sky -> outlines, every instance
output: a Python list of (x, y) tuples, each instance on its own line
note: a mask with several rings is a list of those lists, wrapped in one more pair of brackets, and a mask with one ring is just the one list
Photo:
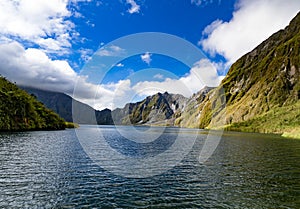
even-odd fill
[(205, 86), (217, 86), (227, 73), (231, 65), (240, 57), (253, 49), (264, 40), (274, 33), (287, 26), (290, 21), (300, 10), (300, 0), (294, 0), (114, 0), (0, 0), (0, 74), (15, 83), (51, 91), (63, 92), (98, 109), (122, 107), (125, 103), (137, 101), (149, 95), (160, 92), (178, 93), (188, 97)]

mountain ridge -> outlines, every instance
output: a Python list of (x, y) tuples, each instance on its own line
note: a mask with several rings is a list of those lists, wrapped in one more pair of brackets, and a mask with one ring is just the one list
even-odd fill
[(179, 94), (170, 94), (167, 92), (163, 93), (158, 93), (147, 97), (143, 100), (139, 102), (135, 103), (127, 103), (124, 108), (118, 108), (112, 111), (112, 117), (114, 118), (115, 124), (149, 124), (155, 124), (166, 121), (165, 125), (166, 124), (173, 125), (173, 122), (167, 120), (171, 120), (175, 114), (183, 108), (187, 100), (188, 99)]
[(173, 125), (174, 123), (175, 113), (177, 113), (184, 108), (184, 105), (187, 100), (184, 96), (178, 94), (160, 93), (147, 97), (143, 100), (135, 103), (128, 103), (122, 108), (117, 108), (113, 110), (105, 109), (100, 111), (94, 109), (88, 105), (74, 99), (70, 96), (63, 93), (43, 90), (30, 87), (26, 87), (22, 86), (21, 88), (33, 95), (46, 106), (58, 114), (67, 121), (73, 122), (73, 117), (75, 117), (75, 122), (82, 124), (114, 125), (127, 125), (132, 124), (137, 125), (164, 124)]
[[(286, 28), (275, 33), (256, 47), (255, 49), (238, 59), (230, 68), (226, 76), (217, 88), (208, 93), (208, 97), (201, 103), (199, 103), (199, 108), (195, 111), (202, 113), (194, 126), (198, 128), (224, 128), (227, 130), (259, 132), (285, 133), (283, 132), (297, 129), (300, 125), (300, 113), (299, 109), (300, 89), (300, 56), (299, 58), (300, 51), (299, 47), (300, 39), (300, 14), (299, 12)], [(291, 107), (294, 111), (286, 118), (287, 122), (273, 118), (274, 122), (277, 126), (267, 123), (266, 120), (272, 118), (268, 113), (276, 111), (280, 112)], [(254, 127), (250, 121), (259, 121), (259, 127)], [(186, 123), (179, 123), (179, 125), (184, 127), (189, 125)], [(222, 123), (215, 124), (214, 121), (223, 121)], [(295, 119), (295, 123), (287, 124)], [(264, 126), (269, 125), (269, 128)]]
[[(300, 122), (300, 40), (300, 14), (299, 12), (286, 28), (275, 33), (252, 50), (244, 55), (233, 64), (219, 86), (215, 88), (210, 87), (206, 87), (187, 99), (181, 95), (165, 93), (159, 93), (147, 97), (143, 100), (135, 103), (128, 103), (122, 108), (118, 108), (112, 111), (106, 109), (107, 119), (103, 124), (130, 125), (173, 125), (182, 127), (216, 129), (223, 129), (227, 130), (270, 133), (279, 133), (294, 137), (295, 135), (285, 134), (291, 132), (296, 132), (296, 137), (298, 137)], [(97, 121), (103, 118), (101, 114), (96, 115)], [(86, 111), (90, 114), (84, 114), (92, 117), (93, 111)], [(276, 114), (279, 118), (274, 117)]]

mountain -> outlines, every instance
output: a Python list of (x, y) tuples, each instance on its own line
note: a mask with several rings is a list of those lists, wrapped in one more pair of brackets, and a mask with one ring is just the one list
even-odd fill
[(201, 111), (195, 111), (197, 108), (198, 110), (200, 103), (201, 105), (206, 98), (206, 97), (209, 92), (215, 88), (213, 87), (208, 87), (206, 86), (198, 92), (192, 95), (186, 102), (186, 104), (182, 111), (176, 114), (175, 126), (179, 126), (180, 124), (184, 124), (184, 128), (185, 127), (197, 128), (197, 122), (198, 122)]
[[(102, 111), (95, 110), (91, 107), (74, 99), (71, 97), (63, 93), (47, 91), (28, 87), (22, 87), (24, 90), (33, 95), (48, 108), (54, 111), (67, 121), (72, 122), (75, 118), (74, 122), (82, 124), (95, 124), (108, 125), (117, 124), (121, 125), (136, 124), (145, 124), (168, 125), (174, 125), (174, 114), (179, 114), (184, 107), (187, 100), (184, 96), (176, 94), (170, 94), (166, 92), (164, 94), (158, 93), (152, 96), (149, 96), (140, 102), (127, 104), (122, 108), (118, 108), (112, 111), (108, 109), (100, 110)], [(72, 111), (74, 108), (74, 115)]]
[[(203, 101), (198, 102), (198, 106), (194, 113), (194, 117), (198, 117), (197, 122), (194, 126), (201, 128), (216, 128), (224, 127), (228, 130), (281, 133), (286, 132), (300, 132), (300, 79), (300, 13), (297, 15), (284, 30), (280, 30), (263, 42), (252, 51), (243, 56), (232, 65), (228, 73), (221, 83), (219, 87), (209, 92)], [(184, 119), (179, 117), (177, 120), (180, 126), (191, 126)], [(216, 121), (223, 121), (218, 123)], [(210, 119), (214, 118), (214, 121)]]
[(29, 87), (25, 87), (21, 86), (22, 90), (23, 89), (30, 94), (33, 95), (48, 108), (52, 110), (58, 114), (68, 122), (72, 122), (73, 121), (72, 116), (72, 108), (71, 110), (72, 104), (72, 98), (69, 96), (65, 94), (57, 92), (54, 92), (37, 89)]
[(175, 114), (181, 112), (184, 107), (187, 100), (184, 96), (177, 94), (170, 94), (166, 92), (164, 93), (158, 93), (154, 95), (150, 96), (139, 102), (135, 103), (130, 103), (126, 104), (124, 108), (118, 108), (112, 111), (112, 116), (114, 120), (115, 124), (141, 124), (164, 125), (174, 125)]
[[(73, 114), (75, 118), (76, 117), (74, 122), (82, 124), (105, 124), (109, 125), (113, 123), (111, 116), (111, 111), (107, 109), (100, 111), (95, 110), (91, 107), (74, 99), (71, 97), (63, 93), (47, 91), (29, 87), (20, 87), (30, 94), (34, 95), (35, 97), (47, 107), (52, 110), (58, 114), (68, 122), (73, 122)], [(75, 115), (72, 111), (73, 110), (72, 106), (74, 106)]]
[(64, 129), (66, 125), (64, 120), (55, 113), (47, 108), (33, 97), (15, 85), (4, 78), (0, 76), (0, 131), (12, 131), (35, 130), (55, 130)]
[[(126, 125), (130, 124), (165, 125), (174, 125), (184, 127), (218, 129), (223, 128), (227, 130), (272, 133), (280, 133), (290, 137), (300, 137), (300, 49), (299, 45), (300, 41), (300, 12), (283, 31), (281, 30), (274, 34), (251, 51), (240, 58), (231, 66), (226, 76), (217, 88), (206, 87), (188, 99), (181, 95), (165, 93), (160, 93), (150, 96), (139, 102), (126, 104), (124, 108), (118, 108), (112, 111), (107, 109), (102, 111), (96, 111), (88, 105), (75, 101), (76, 109), (75, 117), (80, 123), (97, 124), (121, 124)], [(51, 95), (49, 92), (45, 95), (38, 95), (41, 93), (30, 91), (47, 106), (57, 112), (67, 120), (72, 121), (72, 98), (66, 95)], [(90, 120), (96, 116), (96, 120)]]

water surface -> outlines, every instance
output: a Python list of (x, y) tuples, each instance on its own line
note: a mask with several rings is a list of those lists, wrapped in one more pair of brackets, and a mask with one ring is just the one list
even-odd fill
[[(196, 134), (197, 139), (191, 151), (180, 163), (171, 169), (161, 174), (146, 178), (129, 178), (111, 173), (92, 161), (84, 151), (73, 130), (64, 130), (66, 131), (7, 133), (0, 133), (0, 208), (126, 208), (252, 208), (300, 208), (300, 141), (281, 138), (273, 135), (251, 134), (225, 132), (214, 154), (203, 165), (198, 162), (199, 153), (206, 137), (205, 133), (201, 134), (191, 130), (180, 136), (188, 140), (191, 135)], [(131, 141), (125, 143), (115, 128), (102, 126), (101, 130), (104, 134), (113, 136), (109, 144), (121, 153), (130, 157), (150, 157), (166, 151), (174, 142), (174, 135), (179, 134), (177, 129), (169, 128), (164, 131), (162, 137), (157, 141), (139, 145)], [(95, 126), (82, 126), (79, 130), (90, 130), (92, 134)]]

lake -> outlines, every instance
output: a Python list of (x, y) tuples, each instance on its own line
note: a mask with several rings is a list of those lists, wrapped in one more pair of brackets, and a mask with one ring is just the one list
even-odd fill
[(191, 129), (138, 127), (82, 126), (75, 130), (11, 133), (0, 133), (0, 208), (155, 208), (300, 208), (300, 140), (285, 139), (274, 135), (253, 134), (225, 132), (215, 145), (209, 147), (215, 152), (206, 160), (200, 163), (199, 158), (207, 140), (207, 134), (216, 136), (220, 133), (208, 133), (207, 131)]

